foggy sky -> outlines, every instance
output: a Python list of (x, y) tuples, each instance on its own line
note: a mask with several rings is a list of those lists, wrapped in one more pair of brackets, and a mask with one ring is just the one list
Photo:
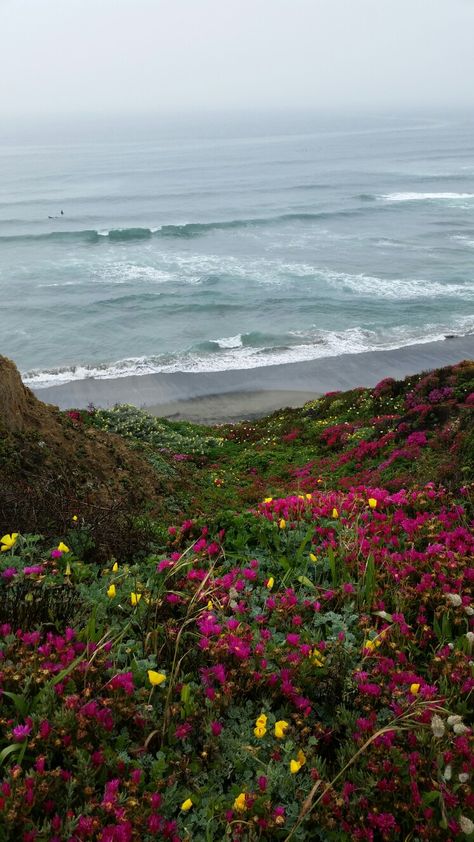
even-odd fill
[(452, 106), (474, 105), (474, 0), (0, 0), (0, 115), (92, 113), (248, 108), (302, 108)]

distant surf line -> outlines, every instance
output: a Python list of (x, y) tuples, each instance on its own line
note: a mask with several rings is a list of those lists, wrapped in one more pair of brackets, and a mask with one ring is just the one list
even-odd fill
[(355, 208), (335, 211), (288, 213), (272, 217), (262, 217), (206, 222), (194, 222), (179, 224), (167, 224), (156, 227), (133, 227), (97, 230), (93, 229), (87, 229), (75, 231), (61, 231), (45, 232), (38, 234), (18, 234), (1, 236), (0, 241), (6, 242), (23, 241), (37, 242), (43, 240), (47, 241), (68, 242), (72, 241), (97, 244), (106, 240), (110, 242), (126, 242), (136, 240), (147, 240), (154, 237), (171, 238), (191, 238), (203, 236), (212, 231), (240, 229), (269, 226), (281, 224), (288, 222), (322, 221), (340, 217), (353, 217), (365, 212), (366, 208)]

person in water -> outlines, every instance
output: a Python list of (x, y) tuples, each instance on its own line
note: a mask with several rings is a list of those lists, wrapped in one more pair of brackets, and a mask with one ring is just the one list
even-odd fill
[[(56, 219), (60, 217), (56, 216), (53, 216), (49, 215), (48, 218), (49, 219)], [(60, 216), (64, 216), (64, 212), (62, 209), (60, 212)]]

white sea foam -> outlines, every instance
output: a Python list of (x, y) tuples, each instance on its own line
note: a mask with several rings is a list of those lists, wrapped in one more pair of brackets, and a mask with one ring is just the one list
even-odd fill
[(238, 348), (242, 347), (243, 343), (241, 334), (237, 334), (237, 335), (229, 337), (225, 337), (218, 339), (210, 341), (218, 345), (219, 348), (224, 349), (231, 349)]
[(394, 300), (407, 300), (421, 298), (458, 297), (468, 300), (474, 300), (474, 282), (469, 282), (465, 284), (431, 281), (425, 279), (407, 278), (384, 278), (369, 276), (362, 273), (358, 274), (342, 273), (327, 270), (323, 275), (330, 284), (340, 286), (358, 294)]
[(396, 192), (394, 193), (382, 195), (381, 198), (390, 202), (402, 202), (425, 201), (448, 200), (469, 200), (474, 199), (474, 193), (440, 192)]
[(225, 371), (235, 369), (247, 369), (338, 356), (342, 354), (381, 350), (391, 350), (412, 345), (444, 340), (447, 334), (462, 335), (474, 332), (474, 315), (461, 317), (449, 324), (430, 324), (419, 327), (404, 325), (377, 331), (356, 327), (341, 331), (315, 330), (311, 332), (294, 331), (291, 335), (300, 339), (299, 343), (284, 348), (250, 347), (237, 343), (232, 347), (220, 346), (221, 351), (217, 354), (188, 351), (170, 357), (169, 355), (126, 358), (110, 364), (66, 367), (43, 371), (32, 371), (23, 373), (23, 379), (25, 383), (36, 388), (46, 387), (89, 378), (102, 379), (112, 379), (135, 375), (160, 373)]
[(462, 243), (465, 246), (470, 248), (474, 248), (474, 240), (467, 236), (463, 235), (453, 235), (450, 239), (453, 241)]

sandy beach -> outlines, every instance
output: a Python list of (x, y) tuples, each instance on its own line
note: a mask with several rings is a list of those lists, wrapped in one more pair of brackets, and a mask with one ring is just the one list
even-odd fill
[(92, 403), (95, 407), (108, 408), (118, 403), (130, 403), (163, 417), (185, 419), (207, 423), (222, 423), (243, 418), (253, 418), (285, 406), (298, 406), (324, 392), (364, 386), (372, 386), (385, 377), (401, 378), (418, 372), (474, 358), (474, 335), (440, 342), (420, 344), (393, 350), (343, 355), (296, 363), (248, 369), (211, 372), (183, 372), (163, 373), (108, 379), (91, 378), (35, 390), (39, 398), (62, 408), (83, 408)]
[(343, 355), (284, 365), (218, 372), (185, 372), (161, 373), (112, 379), (86, 379), (34, 390), (40, 399), (63, 408), (85, 408), (91, 403), (96, 407), (109, 408), (118, 403), (130, 403), (163, 417), (190, 420), (209, 424), (257, 417), (286, 406), (299, 406), (323, 392), (348, 389), (359, 386), (372, 386), (385, 377), (403, 378), (408, 375), (474, 358), (474, 335), (409, 346), (400, 349)]

